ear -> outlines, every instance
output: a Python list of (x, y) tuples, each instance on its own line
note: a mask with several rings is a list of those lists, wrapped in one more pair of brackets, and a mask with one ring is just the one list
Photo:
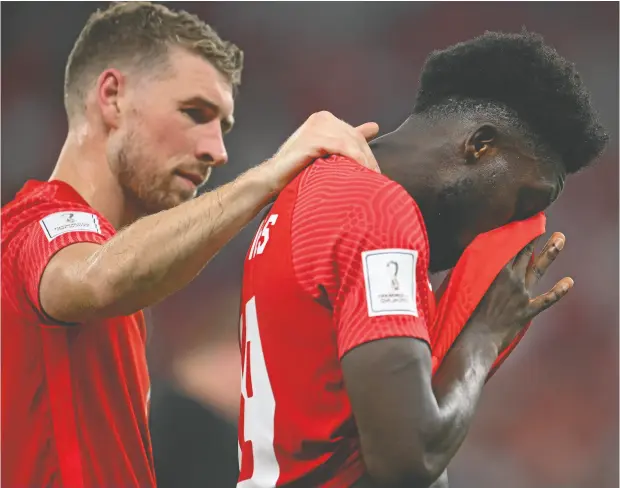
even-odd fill
[(97, 100), (104, 124), (111, 129), (117, 128), (119, 124), (121, 115), (121, 100), (123, 96), (125, 87), (125, 79), (121, 72), (115, 69), (107, 69), (100, 74), (97, 83)]
[(473, 163), (479, 161), (485, 154), (490, 155), (494, 154), (497, 148), (497, 142), (498, 130), (494, 125), (486, 123), (479, 126), (469, 135), (465, 145), (465, 156), (467, 161)]

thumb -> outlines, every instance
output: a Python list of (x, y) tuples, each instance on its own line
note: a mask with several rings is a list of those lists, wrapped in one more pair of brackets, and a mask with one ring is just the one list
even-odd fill
[(373, 122), (368, 122), (355, 127), (364, 137), (368, 141), (370, 141), (376, 137), (379, 131), (379, 127), (377, 123)]

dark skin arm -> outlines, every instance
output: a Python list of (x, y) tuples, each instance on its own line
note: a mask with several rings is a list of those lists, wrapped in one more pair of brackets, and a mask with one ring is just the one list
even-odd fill
[(464, 440), (478, 403), (487, 376), (496, 358), (531, 319), (560, 300), (574, 284), (570, 278), (565, 278), (556, 284), (551, 291), (532, 299), (529, 291), (562, 249), (565, 237), (555, 233), (543, 251), (532, 265), (528, 264), (534, 248), (533, 242), (501, 271), (449, 352), (435, 376), (431, 378), (431, 354), (426, 342), (411, 338), (389, 338), (364, 344), (350, 351), (342, 360), (343, 373), (359, 432), (363, 457), (369, 478), (375, 487), (427, 488), (437, 481)]
[[(350, 487), (352, 488), (377, 488), (378, 485), (366, 474), (359, 480), (355, 484)], [(429, 488), (449, 488), (449, 484), (448, 473), (446, 469), (441, 475)]]

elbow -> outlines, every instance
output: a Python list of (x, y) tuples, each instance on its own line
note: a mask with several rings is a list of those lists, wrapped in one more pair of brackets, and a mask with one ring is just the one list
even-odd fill
[(384, 462), (381, 460), (375, 460), (366, 463), (367, 472), (370, 477), (378, 488), (430, 488), (439, 477), (442, 471), (435, 470), (423, 463), (409, 464), (397, 464), (392, 460), (388, 462)]
[(81, 288), (83, 293), (81, 301), (83, 305), (82, 314), (88, 319), (100, 319), (120, 315), (124, 315), (118, 310), (118, 295), (114, 282), (110, 273), (102, 272), (97, 268), (87, 270), (82, 277), (82, 284)]
[(106, 300), (101, 288), (88, 277), (81, 274), (74, 268), (68, 266), (64, 268), (59, 267), (46, 269), (39, 285), (39, 296), (40, 304), (45, 314), (54, 320), (65, 323), (80, 323), (96, 317), (97, 311)]
[(364, 461), (368, 475), (373, 480), (377, 487), (384, 488), (430, 488), (437, 481), (445, 470), (447, 463), (443, 463), (443, 456), (439, 455), (424, 448), (411, 448), (411, 445), (400, 444), (396, 449), (384, 449), (372, 454), (364, 454)]

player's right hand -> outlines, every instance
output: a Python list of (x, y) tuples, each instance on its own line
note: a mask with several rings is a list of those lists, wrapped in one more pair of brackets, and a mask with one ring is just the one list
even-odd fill
[(554, 305), (567, 294), (574, 283), (568, 276), (562, 279), (549, 291), (538, 296), (534, 295), (532, 289), (544, 275), (550, 265), (563, 249), (566, 239), (564, 235), (558, 232), (553, 234), (539, 255), (533, 260), (531, 259), (536, 239), (529, 244), (510, 262), (501, 271), (481, 301), (471, 318), (469, 324), (490, 338), (497, 346), (500, 353), (506, 348), (521, 331), (526, 324), (543, 311)]
[(379, 172), (379, 167), (368, 144), (377, 134), (379, 129), (378, 125), (373, 122), (368, 122), (357, 127), (353, 127), (326, 111), (313, 113), (289, 138), (280, 148), (276, 154), (262, 165), (263, 169), (267, 171), (273, 193), (279, 193), (300, 171), (317, 158), (332, 154), (336, 154), (350, 158), (370, 169)]

